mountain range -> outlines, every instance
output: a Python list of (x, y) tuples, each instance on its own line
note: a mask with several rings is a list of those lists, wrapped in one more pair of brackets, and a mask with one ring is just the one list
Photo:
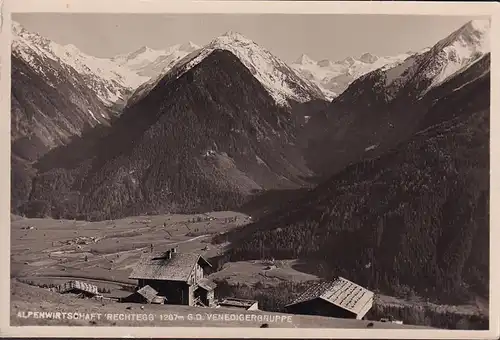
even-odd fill
[[(225, 236), (233, 243), (226, 259), (238, 260), (265, 257), (305, 259), (313, 272), (327, 277), (341, 273), (362, 284), (387, 291), (413, 290), (419, 294), (454, 300), (469, 293), (488, 294), (489, 107), (490, 83), (489, 20), (473, 20), (425, 50), (384, 59), (368, 54), (340, 62), (314, 62), (303, 56), (299, 63), (287, 64), (263, 47), (236, 32), (227, 32), (201, 47), (189, 43), (161, 51), (145, 48), (109, 59), (90, 58), (72, 46), (61, 46), (17, 26), (12, 55), (12, 212), (32, 217), (79, 218), (97, 220), (170, 212), (192, 212), (259, 207), (258, 221)], [(414, 281), (414, 274), (428, 279)]]
[[(158, 76), (138, 87), (129, 97), (126, 105), (112, 121), (111, 125), (102, 124), (80, 131), (56, 148), (48, 148), (35, 159), (30, 159), (33, 168), (28, 171), (19, 166), (20, 173), (13, 170), (13, 181), (18, 182), (36, 173), (27, 183), (16, 185), (24, 192), (12, 196), (24, 198), (12, 204), (24, 213), (36, 211), (41, 203), (50, 207), (52, 216), (67, 217), (76, 215), (97, 218), (116, 217), (132, 213), (176, 211), (197, 211), (209, 209), (227, 209), (235, 206), (253, 193), (263, 190), (307, 186), (307, 178), (312, 175), (295, 145), (299, 129), (305, 122), (303, 110), (316, 100), (325, 103), (322, 93), (317, 86), (304, 80), (282, 61), (275, 57), (266, 50), (237, 33), (227, 32), (207, 45), (188, 54)], [(152, 54), (146, 48), (142, 52), (115, 58), (123, 63), (119, 67), (144, 66), (138, 60)], [(20, 111), (17, 119), (21, 121), (29, 119), (26, 113)], [(54, 106), (67, 99), (64, 95), (54, 99)], [(31, 124), (32, 130), (41, 131), (40, 127)], [(13, 92), (18, 90), (14, 80)]]
[(400, 55), (385, 57), (381, 57), (368, 53), (362, 54), (359, 58), (349, 57), (343, 60), (335, 62), (328, 60), (315, 61), (305, 54), (301, 55), (291, 66), (300, 74), (305, 78), (310, 80), (319, 85), (327, 98), (330, 100), (338, 96), (356, 79), (365, 74), (387, 65), (395, 64), (404, 60), (415, 53), (408, 52)]
[(176, 45), (164, 50), (155, 50), (145, 46), (142, 47), (137, 50), (127, 54), (115, 56), (110, 60), (121, 66), (136, 72), (138, 75), (150, 78), (155, 77), (171, 68), (178, 61), (190, 53), (200, 48), (200, 47), (191, 42), (187, 42), (189, 43)]
[[(310, 167), (319, 174), (324, 173), (328, 175), (367, 156), (375, 156), (414, 134), (420, 127), (421, 112), (434, 104), (426, 95), (429, 91), (455, 76), (486, 55), (489, 50), (489, 21), (476, 20), (468, 23), (437, 43), (432, 48), (416, 54), (395, 65), (388, 65), (362, 76), (354, 81), (341, 95), (331, 102), (328, 109), (312, 117), (307, 126), (309, 137), (307, 152)], [(323, 157), (326, 151), (331, 157)]]

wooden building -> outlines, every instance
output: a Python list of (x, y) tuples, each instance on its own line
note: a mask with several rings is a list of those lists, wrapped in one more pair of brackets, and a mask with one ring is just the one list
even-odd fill
[(362, 319), (371, 308), (373, 304), (374, 293), (342, 277), (339, 277), (332, 281), (322, 282), (309, 288), (291, 303), (285, 306), (285, 310), (290, 313), (298, 314), (327, 316), (341, 318)]
[(148, 285), (155, 290), (161, 296), (165, 296), (167, 304), (174, 304), (194, 306), (196, 305), (209, 307), (214, 305), (214, 291), (216, 284), (210, 281), (205, 278), (208, 270), (211, 266), (209, 262), (200, 255), (195, 253), (179, 253), (175, 247), (159, 254), (148, 253), (144, 255), (134, 269), (129, 278), (138, 280), (138, 290)]
[(200, 288), (195, 291), (195, 299), (199, 299), (201, 303), (201, 305), (209, 307), (215, 307), (215, 292), (216, 284), (212, 281), (209, 280), (205, 278), (202, 278), (198, 283), (198, 287)]
[(166, 300), (164, 296), (159, 296), (157, 291), (148, 285), (147, 285), (137, 290), (137, 291), (132, 294), (122, 299), (122, 302), (129, 302), (149, 304), (153, 303), (154, 304), (163, 304)]
[(229, 308), (233, 309), (254, 310), (258, 310), (258, 302), (259, 301), (234, 298), (226, 298), (221, 301), (218, 304), (219, 307)]
[(58, 286), (57, 291), (62, 294), (68, 293), (77, 294), (83, 297), (93, 297), (99, 295), (97, 286), (84, 282), (72, 280)]

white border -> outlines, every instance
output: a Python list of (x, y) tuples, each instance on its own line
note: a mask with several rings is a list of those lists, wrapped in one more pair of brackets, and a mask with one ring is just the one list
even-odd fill
[[(453, 339), (457, 338), (476, 339), (492, 339), (500, 337), (498, 295), (492, 288), (498, 286), (499, 280), (497, 266), (495, 262), (497, 246), (493, 241), (500, 239), (498, 229), (494, 227), (494, 222), (499, 216), (499, 209), (490, 209), (490, 331), (413, 330), (403, 329), (380, 330), (376, 329), (334, 329), (274, 328), (262, 329), (258, 328), (160, 327), (97, 327), (33, 326), (11, 327), (10, 322), (10, 155), (10, 62), (10, 13), (51, 12), (70, 13), (262, 13), (307, 14), (393, 14), (467, 16), (488, 15), (492, 17), (492, 37), (498, 37), (500, 13), (500, 5), (496, 3), (462, 2), (360, 2), (356, 1), (338, 2), (316, 1), (216, 1), (160, 0), (77, 0), (69, 1), (53, 0), (0, 0), (0, 60), (1, 64), (0, 75), (0, 135), (2, 139), (0, 156), (4, 165), (1, 180), (0, 216), (2, 224), (0, 238), (3, 243), (1, 247), (0, 268), (3, 276), (0, 282), (0, 300), (5, 302), (1, 304), (0, 319), (0, 335), (14, 337), (131, 337), (221, 338), (374, 338)], [(493, 38), (491, 42), (492, 53), (491, 78), (491, 154), (490, 207), (498, 206), (498, 196), (500, 185), (497, 178), (500, 153), (496, 152), (500, 136), (495, 133), (500, 122), (497, 113), (499, 106), (498, 97), (492, 94), (500, 94), (497, 51), (500, 43), (500, 39)]]

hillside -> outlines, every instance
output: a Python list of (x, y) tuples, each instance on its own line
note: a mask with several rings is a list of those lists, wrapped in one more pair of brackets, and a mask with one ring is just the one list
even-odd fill
[[(468, 299), (470, 292), (488, 296), (489, 274), (489, 93), (489, 70), (478, 75), (471, 66), (467, 71), (428, 93), (429, 97), (440, 94), (434, 105), (420, 112), (420, 132), (386, 153), (352, 165), (305, 194), (302, 198), (289, 204), (286, 208), (264, 217), (256, 223), (229, 236), (235, 246), (228, 255), (232, 261), (265, 257), (308, 259), (308, 270), (323, 276), (342, 275), (361, 284), (393, 294), (416, 293), (420, 295), (454, 303), (462, 299)], [(463, 83), (464, 76), (475, 79), (458, 88), (454, 81)]]
[[(180, 77), (167, 77), (136, 104), (129, 106), (109, 130), (94, 143), (74, 143), (65, 148), (53, 151), (59, 156), (48, 155), (37, 164), (42, 173), (35, 179), (30, 201), (52, 209), (44, 212), (52, 216), (74, 216), (80, 214), (89, 218), (107, 218), (148, 212), (217, 210), (233, 207), (245, 201), (248, 196), (261, 190), (295, 188), (308, 185), (306, 178), (311, 175), (295, 145), (297, 129), (304, 123), (303, 109), (289, 110), (278, 105), (266, 89), (233, 53), (223, 50), (216, 50)], [(74, 159), (74, 154), (86, 156)]]
[(434, 101), (448, 95), (449, 88), (439, 86), (456, 76), (460, 76), (453, 83), (462, 85), (469, 81), (468, 74), (472, 74), (486, 72), (484, 66), (489, 64), (489, 21), (478, 20), (468, 23), (437, 43), (432, 48), (413, 55), (397, 65), (387, 65), (357, 79), (338, 97), (334, 99), (328, 109), (310, 119), (304, 137), (306, 146), (305, 151), (309, 167), (315, 172), (326, 178), (349, 165), (370, 157), (381, 155), (388, 150), (409, 138), (420, 129), (422, 112), (435, 105)]

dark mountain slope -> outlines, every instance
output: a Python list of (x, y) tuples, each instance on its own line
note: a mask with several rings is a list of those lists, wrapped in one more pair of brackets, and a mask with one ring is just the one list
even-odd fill
[[(406, 285), (425, 296), (447, 299), (454, 302), (467, 297), (467, 292), (475, 292), (487, 296), (489, 276), (489, 98), (490, 94), (489, 72), (458, 90), (449, 92), (427, 110), (420, 112), (424, 128), (432, 125), (384, 155), (352, 165), (283, 209), (270, 215), (230, 236), (235, 245), (229, 256), (233, 260), (267, 257), (308, 259), (309, 269), (324, 276), (343, 275), (361, 284), (391, 293), (398, 292)], [(451, 87), (451, 82), (442, 86), (441, 91)]]
[[(233, 54), (227, 51), (215, 50), (196, 66), (179, 77), (166, 77), (142, 99), (128, 108), (113, 125), (108, 134), (93, 149), (94, 158), (81, 163), (76, 167), (59, 164), (57, 160), (69, 157), (53, 157), (52, 164), (44, 164), (45, 168), (55, 168), (35, 178), (32, 200), (40, 200), (57, 207), (62, 200), (70, 201), (73, 208), (61, 207), (66, 215), (82, 214), (96, 218), (111, 218), (140, 213), (170, 211), (194, 211), (232, 208), (243, 202), (253, 192), (269, 189), (299, 187), (307, 184), (305, 178), (310, 174), (295, 146), (296, 132), (304, 120), (300, 113), (294, 113), (278, 106), (265, 89)], [(74, 153), (78, 150), (66, 148), (66, 153)]]

